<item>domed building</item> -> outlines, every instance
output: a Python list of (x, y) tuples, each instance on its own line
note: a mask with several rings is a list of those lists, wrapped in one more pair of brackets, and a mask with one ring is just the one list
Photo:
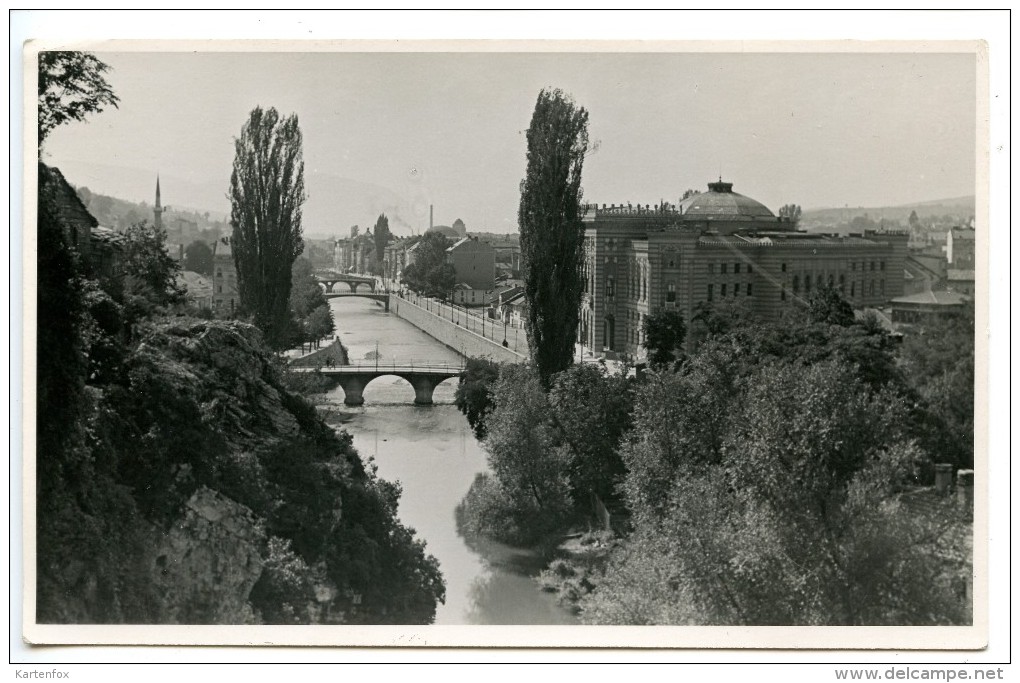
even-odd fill
[[(907, 233), (875, 232), (845, 236), (801, 232), (786, 218), (777, 216), (762, 203), (734, 191), (732, 182), (709, 182), (707, 192), (693, 194), (676, 204), (584, 206), (585, 237), (582, 270), (584, 282), (578, 337), (589, 354), (610, 356), (626, 354), (638, 359), (646, 357), (642, 330), (645, 317), (660, 309), (678, 310), (689, 325), (699, 304), (733, 299), (744, 302), (762, 320), (778, 320), (824, 285), (836, 286), (855, 308), (878, 307), (903, 294)], [(689, 329), (688, 346), (697, 343), (697, 331)]]

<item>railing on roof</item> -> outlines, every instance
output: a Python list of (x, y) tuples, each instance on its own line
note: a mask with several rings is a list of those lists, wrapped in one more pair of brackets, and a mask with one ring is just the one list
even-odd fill
[(677, 216), (682, 215), (675, 204), (663, 203), (657, 205), (637, 205), (627, 204), (618, 206), (614, 204), (609, 205), (603, 204), (589, 203), (581, 206), (582, 213), (595, 212), (597, 216), (623, 216), (632, 217), (637, 216), (648, 217), (668, 215)]

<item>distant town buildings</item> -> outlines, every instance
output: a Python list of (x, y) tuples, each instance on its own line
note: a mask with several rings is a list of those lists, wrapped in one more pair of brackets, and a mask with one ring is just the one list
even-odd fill
[(708, 192), (694, 194), (677, 204), (584, 206), (583, 297), (578, 336), (583, 345), (596, 354), (629, 354), (637, 358), (644, 357), (642, 326), (646, 317), (657, 310), (677, 310), (690, 322), (699, 304), (731, 300), (743, 301), (764, 320), (780, 320), (787, 310), (825, 285), (837, 287), (854, 307), (878, 307), (903, 294), (907, 233), (869, 232), (844, 236), (798, 232), (789, 219), (777, 217), (760, 202), (732, 191), (732, 184), (721, 180), (708, 184)]

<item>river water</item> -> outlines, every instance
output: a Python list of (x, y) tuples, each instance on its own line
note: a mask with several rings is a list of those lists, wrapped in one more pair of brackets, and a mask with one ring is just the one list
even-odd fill
[[(454, 510), (467, 491), (476, 474), (487, 470), (484, 450), (474, 436), (463, 414), (453, 404), (457, 379), (446, 380), (435, 389), (433, 406), (413, 406), (414, 391), (408, 382), (394, 376), (383, 376), (370, 383), (364, 392), (365, 405), (357, 407), (343, 406), (343, 389), (337, 389), (325, 397), (329, 410), (352, 435), (354, 444), (364, 460), (373, 459), (382, 478), (400, 483), (403, 489), (398, 514), (404, 524), (415, 529), (427, 545), (426, 550), (437, 558), (446, 583), (446, 604), (438, 606), (435, 624), (574, 624), (577, 618), (558, 606), (553, 595), (541, 592), (533, 578), (540, 567), (538, 559), (530, 552), (490, 542), (471, 548), (456, 531)], [(339, 335), (349, 352), (352, 364), (375, 358), (377, 352), (381, 363), (407, 360), (460, 363), (460, 355), (397, 316), (383, 312), (382, 306), (368, 299), (351, 298), (329, 300)]]

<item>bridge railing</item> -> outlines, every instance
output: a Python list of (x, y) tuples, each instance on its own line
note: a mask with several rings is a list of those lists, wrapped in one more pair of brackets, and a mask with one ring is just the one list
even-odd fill
[(399, 371), (403, 372), (414, 371), (433, 371), (457, 373), (464, 372), (465, 364), (439, 362), (427, 360), (409, 359), (401, 359), (390, 361), (361, 361), (348, 365), (337, 365), (332, 367), (324, 366), (320, 368), (308, 368), (308, 370), (347, 371), (355, 372), (360, 371), (382, 372), (387, 371)]

